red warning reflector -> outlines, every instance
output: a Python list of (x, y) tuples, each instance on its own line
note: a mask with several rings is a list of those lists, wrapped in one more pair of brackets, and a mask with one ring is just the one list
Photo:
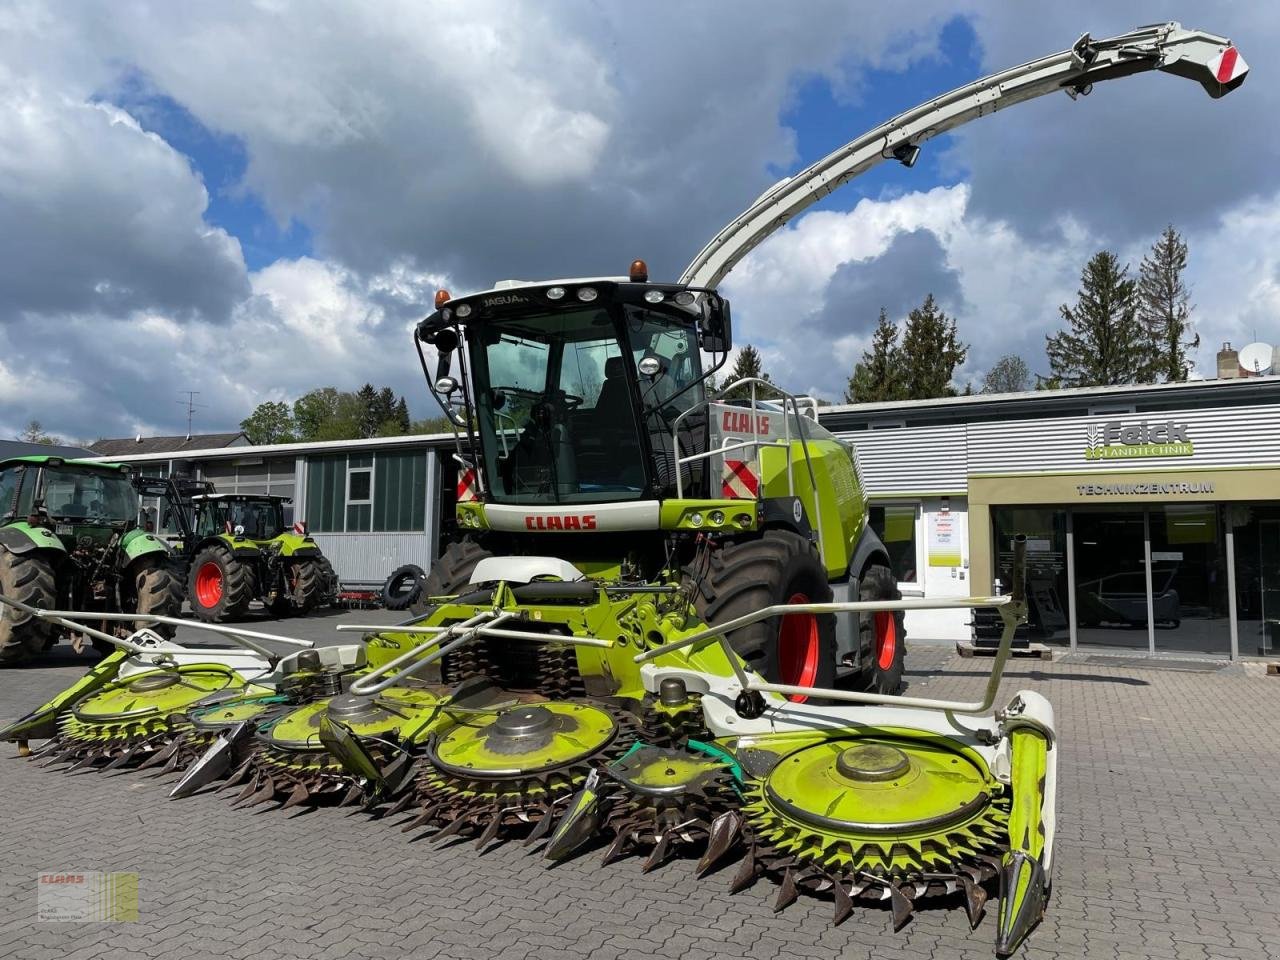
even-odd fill
[(1244, 76), (1249, 68), (1247, 63), (1234, 46), (1228, 46), (1209, 63), (1209, 67), (1218, 83), (1224, 85)]

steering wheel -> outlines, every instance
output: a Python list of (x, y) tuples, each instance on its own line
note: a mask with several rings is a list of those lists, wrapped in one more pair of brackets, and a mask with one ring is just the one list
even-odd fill
[(556, 400), (565, 406), (569, 411), (577, 408), (585, 402), (584, 398), (579, 396), (570, 394), (562, 390), (556, 394)]

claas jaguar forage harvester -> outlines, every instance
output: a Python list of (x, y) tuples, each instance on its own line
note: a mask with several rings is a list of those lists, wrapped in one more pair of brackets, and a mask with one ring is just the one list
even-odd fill
[[(1026, 690), (993, 711), (1016, 624), (1025, 617), (1025, 544), (1018, 543), (1011, 596), (903, 601), (884, 575), (884, 549), (867, 529), (864, 491), (848, 447), (818, 425), (807, 402), (751, 382), (729, 385), (747, 398), (734, 404), (705, 395), (706, 377), (723, 365), (731, 345), (729, 304), (713, 287), (742, 255), (806, 205), (888, 156), (912, 165), (923, 140), (995, 109), (1061, 89), (1078, 99), (1096, 82), (1153, 69), (1195, 78), (1215, 97), (1239, 86), (1246, 66), (1228, 41), (1166, 23), (1100, 42), (1084, 36), (1069, 50), (975, 82), (895, 118), (771, 190), (711, 242), (677, 284), (651, 283), (640, 261), (623, 277), (506, 284), (470, 297), (441, 295), (415, 340), (436, 350), (432, 390), (458, 427), (460, 541), (445, 551), (426, 577), (416, 617), (396, 626), (351, 624), (361, 641), (278, 657), (262, 646), (269, 637), (228, 630), (252, 655), (184, 648), (141, 629), (112, 657), (77, 685), (1, 732), (10, 739), (49, 737), (38, 755), (84, 767), (157, 765), (180, 775), (173, 798), (221, 785), (245, 805), (354, 804), (444, 841), (467, 836), (479, 846), (519, 837), (556, 862), (602, 844), (606, 860), (641, 855), (648, 870), (679, 856), (696, 857), (700, 875), (735, 858), (734, 891), (771, 877), (780, 910), (804, 893), (830, 899), (839, 923), (861, 902), (888, 906), (898, 926), (924, 901), (958, 898), (976, 925), (992, 892), (999, 896), (996, 952), (1012, 953), (1042, 916), (1054, 858), (1057, 744), (1050, 704)], [(900, 695), (903, 612), (908, 609), (994, 607), (1004, 629), (981, 699), (948, 702)], [(210, 689), (194, 692), (186, 674), (201, 668)], [(56, 616), (13, 600), (27, 616)]]

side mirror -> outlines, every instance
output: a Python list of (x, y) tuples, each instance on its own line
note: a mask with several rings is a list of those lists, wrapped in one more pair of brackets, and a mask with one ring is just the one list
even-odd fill
[(700, 325), (700, 343), (702, 350), (711, 353), (726, 353), (732, 348), (731, 323), (731, 315), (729, 302), (717, 295), (711, 294), (704, 300), (703, 315)]

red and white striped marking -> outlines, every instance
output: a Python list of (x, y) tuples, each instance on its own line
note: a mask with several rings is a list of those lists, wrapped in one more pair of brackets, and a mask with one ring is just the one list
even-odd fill
[(304, 521), (295, 521), (292, 526), (293, 532), (297, 535), (302, 536), (306, 536), (308, 532), (307, 526)]
[(458, 502), (470, 502), (478, 500), (476, 487), (477, 477), (475, 468), (466, 468), (459, 473), (456, 491), (456, 498)]
[(759, 491), (759, 480), (756, 471), (758, 469), (754, 461), (733, 460), (725, 457), (722, 481), (722, 495), (728, 499), (757, 499)]
[(1245, 60), (1234, 46), (1228, 46), (1216, 57), (1210, 61), (1209, 66), (1217, 81), (1224, 85), (1244, 75), (1249, 68)]

